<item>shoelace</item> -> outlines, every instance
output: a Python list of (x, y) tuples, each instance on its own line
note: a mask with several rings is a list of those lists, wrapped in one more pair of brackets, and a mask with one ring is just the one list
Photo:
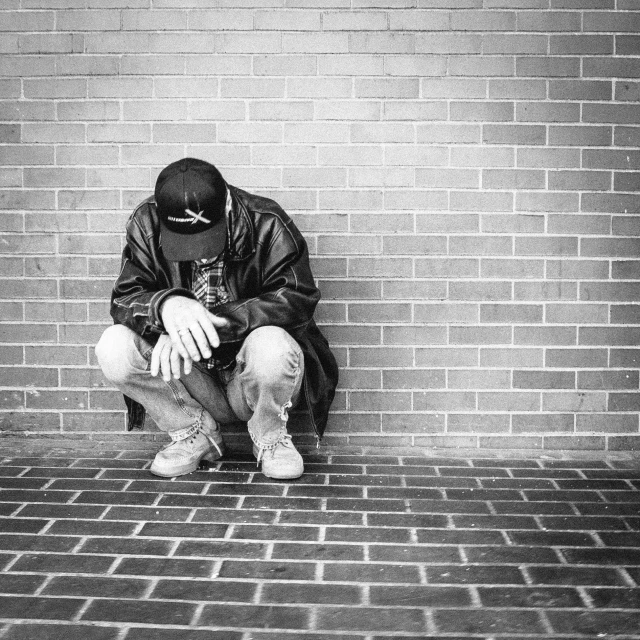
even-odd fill
[(272, 452), (272, 458), (278, 445), (281, 444), (285, 446), (285, 447), (289, 447), (293, 446), (292, 441), (292, 436), (288, 434), (283, 434), (276, 443), (267, 447), (260, 447), (259, 454), (257, 457), (257, 465), (259, 465), (261, 461), (264, 457), (265, 452), (268, 451)]
[(184, 439), (180, 440), (173, 440), (163, 446), (161, 450), (164, 450), (176, 444), (176, 443), (185, 442), (189, 444), (193, 444), (196, 436), (201, 433), (217, 451), (221, 457), (223, 455), (220, 447), (211, 436), (210, 436), (203, 430), (199, 427), (197, 427), (196, 431), (191, 435)]

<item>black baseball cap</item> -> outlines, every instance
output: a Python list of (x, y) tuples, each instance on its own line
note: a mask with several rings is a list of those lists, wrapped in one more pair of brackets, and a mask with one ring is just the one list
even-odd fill
[(227, 228), (225, 212), (227, 197), (227, 185), (217, 168), (208, 162), (192, 158), (184, 158), (169, 165), (162, 170), (158, 177), (155, 188), (155, 199), (161, 226), (162, 250), (167, 259), (173, 261), (189, 261), (215, 257), (224, 250), (227, 237)]

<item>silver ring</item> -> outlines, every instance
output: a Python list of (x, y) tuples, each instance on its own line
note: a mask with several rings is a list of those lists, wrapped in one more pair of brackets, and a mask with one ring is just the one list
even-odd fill
[(184, 328), (177, 331), (180, 336), (187, 334), (185, 333), (190, 333), (190, 331), (188, 328)]

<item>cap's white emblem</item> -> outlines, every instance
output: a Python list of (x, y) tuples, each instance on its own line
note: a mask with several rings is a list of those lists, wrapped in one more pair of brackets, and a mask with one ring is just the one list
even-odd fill
[(195, 212), (186, 207), (185, 213), (192, 218), (191, 224), (195, 224), (198, 220), (206, 224), (212, 222), (203, 216), (203, 211)]

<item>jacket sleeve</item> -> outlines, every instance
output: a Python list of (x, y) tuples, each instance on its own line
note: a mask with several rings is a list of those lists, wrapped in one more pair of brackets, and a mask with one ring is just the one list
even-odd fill
[(111, 300), (111, 316), (116, 324), (123, 324), (153, 343), (164, 330), (156, 311), (167, 296), (176, 294), (193, 297), (192, 293), (185, 289), (170, 287), (167, 276), (158, 267), (157, 251), (152, 244), (152, 234), (145, 234), (134, 214), (127, 223), (126, 232), (126, 243), (122, 256), (121, 270), (113, 289)]
[(259, 278), (260, 290), (257, 296), (228, 302), (215, 308), (214, 314), (228, 320), (228, 326), (218, 329), (222, 345), (244, 340), (250, 332), (260, 326), (269, 325), (278, 326), (286, 330), (294, 337), (302, 334), (312, 318), (316, 306), (320, 298), (320, 293), (314, 282), (309, 262), (308, 248), (304, 239), (291, 220), (287, 220), (276, 227), (268, 240), (268, 246), (262, 244), (259, 248), (261, 254), (255, 262), (261, 265), (260, 272), (246, 276)]

